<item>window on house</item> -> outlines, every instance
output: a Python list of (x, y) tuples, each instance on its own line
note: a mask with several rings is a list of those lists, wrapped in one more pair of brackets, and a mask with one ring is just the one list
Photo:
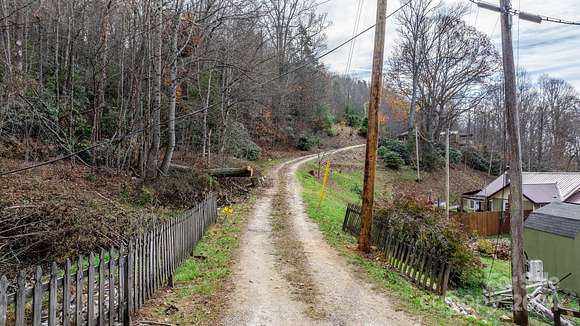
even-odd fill
[(509, 204), (509, 200), (504, 200), (503, 203), (503, 211), (509, 211), (510, 206)]

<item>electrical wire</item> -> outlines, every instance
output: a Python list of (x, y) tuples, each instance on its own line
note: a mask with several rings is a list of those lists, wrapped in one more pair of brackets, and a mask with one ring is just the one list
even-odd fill
[[(114, 144), (126, 139), (131, 136), (144, 132), (153, 126), (163, 126), (171, 121), (164, 121), (146, 127), (129, 132), (120, 137), (115, 137), (92, 145), (86, 148), (68, 154), (61, 157), (32, 165), (0, 173), (0, 177), (18, 173), (48, 165), (76, 156), (87, 151), (107, 145)], [(318, 60), (336, 51), (357, 38), (374, 28), (377, 24), (375, 23), (359, 33), (324, 53), (315, 58)], [(304, 64), (289, 71), (267, 80), (255, 86), (256, 89), (304, 68), (310, 64)], [(223, 102), (217, 102), (213, 104), (189, 113), (178, 116), (174, 119), (176, 123), (185, 118), (190, 117), (221, 104)], [(388, 19), (410, 3), (412, 1), (409, 1), (404, 4), (388, 15), (384, 19)], [(247, 92), (253, 91), (252, 89)]]
[[(359, 27), (363, 4), (364, 4), (364, 0), (359, 0), (357, 4), (357, 8), (356, 12), (355, 21), (353, 29), (352, 35), (356, 35), (357, 32)], [(349, 52), (346, 66), (345, 71), (345, 76), (348, 76), (351, 67), (353, 54), (354, 50), (355, 40), (353, 40), (350, 44)]]
[[(573, 21), (542, 15), (535, 15), (543, 21), (568, 25), (573, 25), (580, 26), (580, 21)], [(497, 7), (496, 6), (490, 3), (484, 1), (468, 0), (466, 0), (476, 5), (483, 4), (489, 5), (495, 7)], [(520, 10), (508, 9), (508, 12), (513, 15), (520, 15), (520, 13), (524, 13), (524, 12)], [(505, 10), (501, 9), (499, 9), (503, 12)]]

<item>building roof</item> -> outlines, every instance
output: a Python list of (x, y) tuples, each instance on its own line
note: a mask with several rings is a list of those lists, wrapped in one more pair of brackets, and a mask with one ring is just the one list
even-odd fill
[(580, 204), (580, 191), (575, 194), (571, 196), (567, 199), (566, 200), (567, 203), (578, 204)]
[(580, 205), (560, 202), (554, 202), (531, 213), (525, 223), (525, 228), (537, 230), (570, 238), (575, 238), (580, 229)]
[[(523, 188), (524, 196), (536, 203), (548, 203), (556, 201), (566, 201), (569, 197), (576, 196), (580, 189), (580, 172), (523, 172)], [(504, 173), (474, 195), (476, 197), (490, 197), (497, 193), (509, 184), (506, 174)], [(580, 201), (580, 196), (578, 199)]]
[(550, 203), (556, 201), (562, 201), (558, 187), (556, 183), (551, 183), (547, 184), (523, 184), (523, 193), (526, 198), (535, 203)]

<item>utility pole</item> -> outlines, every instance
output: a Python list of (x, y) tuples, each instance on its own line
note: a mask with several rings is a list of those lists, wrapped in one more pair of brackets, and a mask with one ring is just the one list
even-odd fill
[(512, 244), (512, 270), (513, 320), (517, 325), (528, 325), (527, 294), (525, 279), (525, 259), (523, 245), (523, 202), (522, 179), (521, 145), (518, 107), (516, 103), (516, 95), (515, 68), (513, 53), (512, 32), (511, 0), (500, 0), (502, 39), (502, 49), (505, 95), (505, 103), (510, 155), (510, 168), (509, 172), (511, 201), (510, 206), (510, 212)]
[(372, 225), (373, 214), (374, 192), (378, 139), (378, 114), (382, 89), (382, 77), (385, 37), (387, 0), (377, 0), (377, 6), (374, 49), (372, 74), (370, 96), (370, 101), (368, 109), (368, 124), (364, 178), (361, 215), (361, 228), (358, 243), (358, 250), (365, 252), (370, 252), (370, 237)]
[(447, 128), (446, 135), (446, 194), (445, 192), (446, 198), (446, 205), (445, 203), (446, 211), (446, 216), (448, 220), (450, 216), (450, 159), (449, 155), (450, 145), (450, 132), (449, 128)]

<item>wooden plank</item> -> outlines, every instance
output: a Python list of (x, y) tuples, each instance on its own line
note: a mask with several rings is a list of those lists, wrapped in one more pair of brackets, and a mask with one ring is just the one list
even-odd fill
[(56, 320), (57, 300), (58, 290), (57, 286), (58, 270), (56, 262), (52, 262), (51, 271), (49, 285), (49, 296), (48, 311), (49, 311), (48, 318), (48, 326), (55, 326), (57, 322)]
[(163, 243), (164, 271), (163, 280), (165, 284), (167, 283), (169, 275), (170, 264), (169, 263), (169, 224), (166, 222), (163, 227)]
[(43, 293), (42, 274), (42, 268), (39, 266), (37, 266), (35, 274), (34, 294), (33, 297), (33, 326), (41, 326), (42, 310)]
[(6, 324), (7, 319), (8, 301), (8, 281), (5, 275), (3, 275), (0, 279), (0, 326), (5, 326)]
[(147, 247), (148, 245), (147, 254), (148, 265), (147, 282), (147, 299), (148, 299), (152, 296), (154, 285), (154, 273), (153, 240), (153, 233), (148, 231), (147, 236)]
[(138, 309), (139, 305), (139, 299), (140, 293), (139, 295), (140, 274), (139, 270), (140, 270), (139, 264), (140, 264), (139, 240), (139, 239), (140, 238), (136, 237), (134, 243), (134, 272), (133, 270), (134, 278), (134, 282), (133, 286), (134, 292), (134, 306), (133, 309), (135, 310), (130, 312), (132, 313)]
[(402, 272), (405, 275), (407, 275), (411, 267), (411, 262), (413, 250), (413, 248), (411, 244), (407, 243), (406, 246), (406, 255), (404, 259), (404, 264)]
[(430, 252), (426, 251), (425, 252), (425, 260), (421, 270), (421, 273), (419, 283), (422, 287), (427, 288), (427, 282), (429, 277), (428, 274), (429, 267), (431, 263), (431, 259), (432, 259)]
[(400, 269), (402, 265), (403, 256), (404, 256), (405, 245), (403, 241), (401, 240), (399, 243), (399, 249), (397, 257), (396, 266), (397, 269)]
[[(134, 268), (135, 260), (135, 240), (130, 240), (128, 248), (126, 272), (124, 270), (124, 259), (120, 259), (119, 270), (119, 275), (120, 285), (119, 294), (126, 298), (126, 304), (121, 304), (122, 300), (120, 299), (119, 307), (124, 307), (119, 310), (119, 317), (123, 320), (122, 324), (126, 326), (131, 325), (131, 315), (134, 311), (134, 296), (133, 289), (135, 272)], [(123, 257), (125, 252), (124, 244), (121, 244), (120, 253), (120, 257)], [(123, 281), (123, 285), (121, 285), (121, 281)]]
[(169, 246), (168, 250), (169, 258), (169, 268), (168, 283), (170, 287), (174, 287), (173, 280), (175, 256), (175, 227), (174, 220), (171, 220), (169, 226), (169, 231), (168, 235), (169, 237), (168, 242)]
[(434, 250), (431, 250), (429, 256), (430, 258), (428, 266), (426, 271), (427, 279), (425, 283), (426, 288), (431, 291), (432, 290), (433, 280), (433, 270), (435, 262), (435, 254)]
[(82, 302), (83, 294), (83, 257), (81, 254), (78, 258), (77, 266), (76, 279), (76, 292), (75, 307), (76, 325), (83, 325), (83, 318), (82, 314), (83, 308), (83, 300)]
[[(126, 294), (131, 290), (131, 282), (126, 278), (125, 269), (125, 246), (123, 242), (121, 242), (118, 255), (118, 295), (118, 319), (122, 324), (124, 320), (125, 309), (131, 304), (131, 296)], [(131, 274), (130, 264), (128, 263), (127, 271), (127, 275)], [(129, 243), (129, 247), (131, 247), (132, 239)]]
[(417, 283), (420, 275), (421, 275), (421, 270), (424, 263), (424, 252), (421, 247), (417, 247), (417, 258), (415, 266), (415, 268), (411, 277), (412, 277), (413, 281)]
[(431, 290), (435, 292), (435, 293), (439, 293), (440, 285), (440, 276), (442, 276), (443, 271), (443, 267), (440, 259), (438, 258), (437, 258), (433, 266), (432, 273), (432, 281)]
[(25, 271), (20, 271), (17, 278), (17, 288), (15, 304), (15, 326), (25, 326), (25, 320), (26, 290), (27, 290), (25, 282), (26, 280), (26, 275)]
[(94, 268), (94, 262), (95, 258), (94, 253), (91, 252), (89, 256), (88, 276), (87, 291), (87, 326), (94, 326), (94, 285), (95, 281)]
[(413, 281), (415, 281), (416, 277), (417, 271), (421, 262), (421, 253), (422, 253), (419, 242), (416, 242), (415, 245), (414, 257), (412, 269), (410, 276)]
[(156, 226), (154, 226), (150, 234), (150, 242), (151, 264), (150, 276), (151, 280), (151, 287), (150, 285), (151, 291), (150, 295), (151, 297), (157, 288), (157, 279), (156, 281), (157, 274), (156, 267), (157, 269), (156, 263), (157, 265), (156, 246)]
[(392, 233), (390, 231), (387, 237), (386, 243), (384, 247), (383, 251), (387, 260), (388, 261), (390, 257), (391, 248), (393, 237)]
[(397, 259), (396, 266), (397, 269), (400, 270), (402, 269), (403, 261), (405, 254), (405, 244), (402, 240), (400, 243), (400, 248)]
[(63, 282), (63, 295), (62, 312), (62, 316), (63, 326), (70, 326), (70, 320), (71, 316), (70, 312), (71, 298), (71, 263), (68, 258), (65, 263)]
[(404, 273), (405, 275), (410, 276), (411, 272), (413, 268), (413, 262), (415, 258), (415, 252), (416, 248), (415, 245), (413, 245), (409, 244), (409, 251), (408, 256), (406, 262), (406, 267)]
[(155, 246), (155, 257), (154, 255), (156, 262), (156, 289), (159, 289), (161, 286), (161, 275), (162, 265), (161, 244), (161, 228), (159, 225), (156, 227)]
[[(109, 326), (114, 326), (115, 322), (115, 297), (116, 299), (115, 290), (115, 266), (114, 249), (115, 248), (111, 247), (108, 253), (109, 257), (108, 280), (108, 294), (109, 298), (108, 311), (108, 316)], [(120, 305), (121, 300), (118, 300)]]
[(147, 231), (145, 241), (146, 250), (145, 255), (146, 253), (146, 266), (145, 283), (146, 291), (145, 293), (146, 295), (144, 299), (146, 300), (150, 298), (151, 294), (152, 284), (151, 280), (152, 266), (152, 256), (151, 252), (152, 248), (151, 243), (151, 233)]
[(345, 216), (343, 220), (342, 229), (344, 233), (347, 229), (348, 221), (349, 221), (350, 209), (350, 204), (347, 204), (347, 210), (346, 208)]
[(99, 275), (98, 288), (98, 322), (99, 326), (104, 326), (106, 317), (104, 309), (105, 295), (105, 251), (101, 247), (99, 258), (99, 262), (98, 271)]
[(165, 276), (165, 258), (164, 249), (165, 251), (164, 242), (164, 224), (159, 225), (159, 234), (158, 249), (159, 271), (159, 286), (162, 287), (164, 286)]
[[(121, 292), (126, 301), (126, 305), (120, 305), (119, 316), (123, 318), (124, 323), (124, 317), (127, 313), (132, 314), (136, 304), (136, 293), (135, 286), (137, 277), (136, 268), (136, 238), (131, 238), (126, 249), (124, 243), (121, 243), (120, 253), (122, 249), (124, 254), (119, 253), (122, 256), (127, 255), (127, 259), (120, 260), (119, 270), (120, 290), (126, 287), (126, 290)], [(121, 266), (121, 261), (123, 262), (123, 266)], [(124, 311), (129, 308), (128, 312)], [(120, 285), (122, 281), (124, 285)]]
[(138, 285), (136, 286), (136, 290), (138, 293), (138, 300), (135, 308), (136, 310), (140, 308), (143, 302), (144, 296), (144, 288), (145, 290), (144, 277), (145, 266), (144, 259), (144, 237), (142, 234), (139, 238), (138, 246), (139, 254), (138, 260), (139, 260), (138, 270), (139, 278)]
[(445, 270), (443, 276), (443, 280), (441, 284), (441, 289), (440, 294), (443, 296), (445, 296), (448, 288), (448, 285), (451, 268), (451, 265), (448, 261), (445, 265)]
[(395, 237), (392, 237), (388, 251), (389, 251), (387, 263), (391, 266), (393, 265), (394, 253), (396, 249), (397, 241)]

